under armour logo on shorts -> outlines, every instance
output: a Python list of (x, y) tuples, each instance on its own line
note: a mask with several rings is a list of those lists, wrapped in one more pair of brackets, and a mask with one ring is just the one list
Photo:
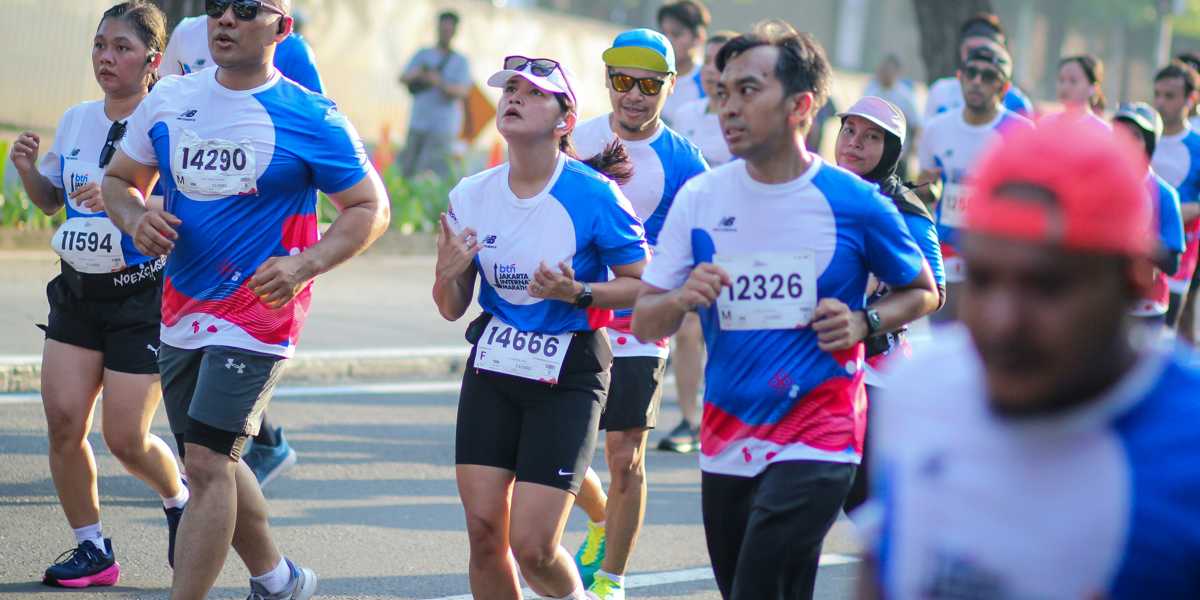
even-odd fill
[(235, 364), (233, 358), (228, 358), (224, 368), (231, 370), (236, 370), (238, 374), (243, 374), (246, 365), (244, 363), (240, 364)]

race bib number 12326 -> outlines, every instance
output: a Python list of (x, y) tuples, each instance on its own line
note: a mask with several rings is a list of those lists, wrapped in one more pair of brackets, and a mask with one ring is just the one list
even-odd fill
[(746, 255), (714, 257), (714, 263), (726, 270), (733, 284), (724, 290), (717, 303), (721, 330), (751, 330), (792, 329), (805, 326), (811, 321), (817, 302), (815, 256), (810, 250), (786, 253), (758, 253)]

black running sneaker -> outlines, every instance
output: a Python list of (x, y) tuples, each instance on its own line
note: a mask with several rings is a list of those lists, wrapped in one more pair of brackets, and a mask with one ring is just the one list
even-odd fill
[(658, 447), (659, 450), (676, 452), (681, 453), (688, 453), (699, 450), (700, 446), (699, 435), (698, 429), (693, 428), (686, 420), (682, 420), (667, 436), (660, 440)]
[(111, 540), (106, 537), (103, 551), (86, 541), (60, 555), (54, 564), (47, 569), (43, 578), (43, 583), (52, 587), (83, 588), (94, 586), (113, 586), (118, 582), (120, 575), (120, 566), (115, 560)]
[(185, 507), (167, 508), (164, 507), (164, 511), (167, 521), (169, 534), (168, 543), (168, 564), (172, 569), (174, 566), (174, 555), (177, 532)]

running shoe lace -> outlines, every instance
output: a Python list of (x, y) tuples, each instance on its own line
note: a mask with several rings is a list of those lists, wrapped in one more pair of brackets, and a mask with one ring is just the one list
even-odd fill
[(589, 524), (583, 553), (581, 559), (584, 564), (592, 564), (597, 560), (605, 542), (605, 532), (603, 528)]
[(54, 566), (65, 565), (82, 564), (93, 559), (97, 559), (98, 550), (88, 542), (84, 542), (62, 553), (55, 559)]

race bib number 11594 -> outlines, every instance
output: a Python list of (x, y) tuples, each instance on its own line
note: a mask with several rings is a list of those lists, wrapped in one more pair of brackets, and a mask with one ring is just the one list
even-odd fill
[(815, 256), (810, 250), (790, 253), (760, 253), (737, 256), (714, 256), (714, 263), (726, 270), (733, 284), (724, 290), (717, 303), (721, 330), (751, 330), (792, 329), (805, 326), (811, 321), (817, 302)]

